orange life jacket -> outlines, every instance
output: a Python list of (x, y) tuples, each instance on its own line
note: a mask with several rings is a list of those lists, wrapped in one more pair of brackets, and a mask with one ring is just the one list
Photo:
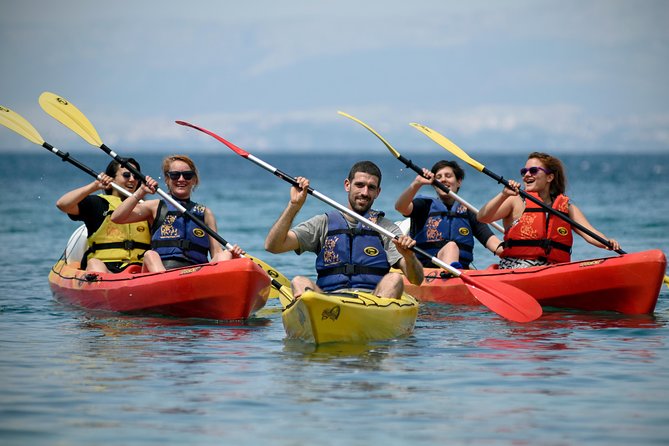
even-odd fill
[[(573, 241), (573, 235), (571, 225), (564, 220), (552, 214), (547, 213), (542, 207), (530, 200), (526, 200), (524, 213), (516, 223), (505, 231), (503, 250), (499, 257), (509, 257), (525, 259), (535, 259), (544, 258), (550, 263), (558, 263), (569, 262)], [(554, 199), (552, 206), (556, 210), (568, 214), (569, 197), (561, 194)], [(538, 194), (533, 192), (527, 193), (538, 198)]]

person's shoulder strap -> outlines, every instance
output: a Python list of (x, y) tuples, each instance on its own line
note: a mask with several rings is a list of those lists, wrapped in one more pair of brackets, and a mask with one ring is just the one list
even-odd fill
[(162, 225), (168, 213), (167, 207), (164, 201), (160, 199), (156, 213), (156, 217), (150, 229), (150, 233), (152, 234), (159, 229)]

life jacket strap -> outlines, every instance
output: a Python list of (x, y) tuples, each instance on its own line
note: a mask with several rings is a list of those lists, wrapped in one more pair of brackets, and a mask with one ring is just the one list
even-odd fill
[(350, 264), (345, 264), (339, 266), (326, 269), (319, 271), (318, 274), (319, 277), (323, 277), (332, 275), (337, 274), (343, 274), (349, 276), (362, 274), (375, 275), (381, 276), (385, 275), (388, 271), (387, 269), (378, 267), (372, 267)]
[(568, 245), (547, 239), (535, 240), (520, 240), (510, 239), (503, 242), (503, 246), (506, 248), (519, 247), (539, 247), (543, 249), (547, 254), (551, 252), (552, 249), (557, 249), (571, 254), (572, 247)]
[(131, 240), (126, 240), (119, 242), (97, 243), (93, 242), (89, 248), (84, 253), (80, 265), (81, 269), (86, 269), (89, 255), (97, 251), (109, 249), (121, 249), (129, 251), (136, 249), (147, 250), (151, 248), (151, 245)]
[(364, 235), (379, 236), (378, 232), (370, 229), (355, 227), (357, 228), (341, 229), (335, 229), (327, 232), (327, 236), (343, 234), (350, 234), (356, 236), (360, 235)]
[(194, 243), (189, 240), (185, 239), (181, 239), (177, 240), (153, 240), (151, 243), (151, 248), (161, 248), (165, 247), (172, 248), (179, 248), (185, 251), (194, 251), (206, 255), (209, 253), (209, 249)]

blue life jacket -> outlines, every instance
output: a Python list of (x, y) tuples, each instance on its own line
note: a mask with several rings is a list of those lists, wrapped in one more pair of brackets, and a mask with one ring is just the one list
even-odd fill
[[(381, 237), (377, 232), (359, 223), (355, 228), (351, 229), (345, 217), (338, 211), (327, 212), (328, 222), (328, 231), (326, 236), (325, 245), (321, 247), (316, 260), (316, 268), (318, 275), (317, 284), (323, 291), (330, 291), (347, 288), (374, 289), (383, 276), (390, 271), (390, 267)], [(364, 216), (373, 221), (385, 214), (371, 210)]]
[[(184, 214), (180, 213), (172, 204), (161, 200), (158, 207), (157, 216), (151, 229), (152, 234), (151, 245), (152, 249), (158, 253), (163, 261), (172, 259), (185, 261), (194, 264), (207, 263), (210, 243), (207, 233)], [(200, 220), (204, 221), (205, 206), (189, 201), (180, 203)]]
[[(423, 196), (418, 197), (430, 201), (430, 209), (424, 226), (416, 233), (409, 234), (417, 242), (416, 246), (429, 253), (434, 257), (447, 242), (454, 241), (459, 247), (459, 261), (466, 269), (473, 260), (474, 238), (468, 217), (467, 207), (455, 201), (450, 211), (441, 200)], [(416, 255), (424, 266), (433, 266), (431, 260), (420, 254)]]

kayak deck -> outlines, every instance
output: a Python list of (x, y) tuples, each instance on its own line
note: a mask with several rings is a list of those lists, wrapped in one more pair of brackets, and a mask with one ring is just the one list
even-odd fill
[(297, 299), (282, 298), (283, 305), (282, 320), (288, 338), (296, 339), (315, 344), (334, 342), (354, 342), (359, 343), (391, 339), (407, 335), (413, 332), (418, 312), (419, 304), (414, 297), (406, 293), (399, 299), (378, 297), (367, 291), (355, 290), (347, 290), (334, 293), (320, 293), (308, 290)]

